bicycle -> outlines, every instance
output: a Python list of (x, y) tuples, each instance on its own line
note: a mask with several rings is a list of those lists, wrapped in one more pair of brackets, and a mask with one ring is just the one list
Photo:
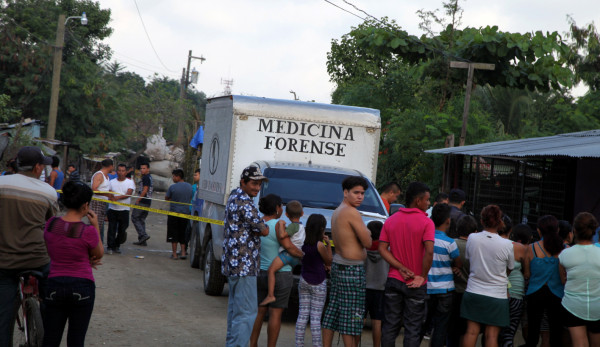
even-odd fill
[(40, 308), (40, 302), (38, 282), (44, 276), (40, 271), (24, 271), (18, 274), (19, 283), (18, 288), (18, 299), (16, 305), (15, 318), (12, 322), (13, 324), (11, 340), (12, 340), (11, 346), (28, 347), (33, 347), (42, 346), (44, 333), (41, 313)]

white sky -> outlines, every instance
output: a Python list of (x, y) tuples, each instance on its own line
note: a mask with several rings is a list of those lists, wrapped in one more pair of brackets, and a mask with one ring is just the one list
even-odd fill
[[(113, 60), (126, 65), (128, 71), (133, 71), (144, 77), (152, 76), (154, 72), (179, 80), (190, 48), (195, 56), (203, 56), (207, 59), (202, 65), (195, 59), (192, 64), (200, 73), (197, 89), (205, 92), (209, 97), (221, 95), (224, 87), (220, 79), (233, 79), (232, 93), (286, 99), (292, 99), (291, 90), (295, 91), (300, 99), (328, 103), (334, 87), (326, 71), (326, 57), (332, 39), (338, 39), (363, 21), (321, 0), (231, 0), (215, 1), (193, 0), (136, 0), (140, 13), (163, 66), (152, 50), (137, 12), (134, 0), (99, 0), (101, 8), (111, 8), (113, 35), (106, 41), (114, 51)], [(576, 0), (566, 2), (562, 0), (504, 0), (495, 2), (468, 0), (460, 3), (464, 9), (463, 26), (479, 26), (497, 25), (501, 31), (517, 32), (546, 31), (563, 33), (568, 30), (566, 14), (571, 14), (579, 25), (600, 21), (600, 7), (595, 0)], [(419, 19), (415, 13), (419, 9), (433, 10), (442, 6), (441, 0), (410, 1), (406, 0), (347, 0), (375, 17), (387, 16), (397, 21), (407, 32), (420, 36), (422, 32), (418, 28)], [(364, 17), (365, 16), (341, 0), (329, 0)]]

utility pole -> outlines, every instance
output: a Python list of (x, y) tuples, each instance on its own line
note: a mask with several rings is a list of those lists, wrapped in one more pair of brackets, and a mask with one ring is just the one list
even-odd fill
[(457, 68), (468, 69), (468, 74), (464, 106), (463, 115), (463, 120), (461, 133), (459, 142), (459, 146), (464, 146), (465, 141), (466, 137), (467, 126), (471, 95), (472, 87), (472, 82), (475, 69), (484, 70), (495, 70), (495, 64), (465, 62), (451, 61), (449, 66), (452, 68)]
[(51, 89), (51, 96), (48, 121), (47, 135), (47, 139), (54, 140), (55, 135), (60, 83), (60, 78), (62, 62), (62, 56), (64, 43), (65, 27), (67, 23), (70, 19), (80, 19), (82, 25), (88, 25), (88, 20), (85, 12), (83, 12), (81, 16), (72, 16), (65, 18), (66, 16), (62, 14), (59, 15), (53, 59), (53, 71)]
[[(181, 81), (180, 98), (182, 100), (186, 98), (186, 91), (189, 84), (191, 83), (189, 79), (190, 71), (191, 59), (199, 59), (201, 63), (207, 59), (202, 56), (198, 57), (192, 56), (192, 50), (189, 50), (187, 62), (187, 69), (185, 68), (183, 69)], [(183, 133), (184, 123), (182, 119), (178, 120), (177, 137), (177, 143), (182, 145), (183, 141)]]
[(60, 78), (62, 62), (62, 51), (64, 42), (66, 15), (60, 14), (58, 19), (58, 23), (55, 46), (54, 48), (53, 65), (53, 71), (51, 89), (51, 96), (48, 123), (47, 134), (46, 138), (52, 140), (54, 139), (55, 135), (57, 115), (60, 82)]

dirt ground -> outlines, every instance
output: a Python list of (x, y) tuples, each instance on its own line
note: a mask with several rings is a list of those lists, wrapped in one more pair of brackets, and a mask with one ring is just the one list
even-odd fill
[[(86, 345), (91, 346), (224, 346), (226, 333), (227, 285), (223, 294), (217, 297), (204, 295), (201, 270), (189, 267), (189, 260), (173, 260), (169, 258), (172, 244), (166, 243), (166, 216), (150, 213), (147, 219), (147, 232), (151, 237), (147, 247), (136, 246), (131, 243), (137, 240), (137, 234), (131, 223), (128, 232), (128, 241), (121, 246), (122, 255), (105, 255), (102, 266), (94, 271), (97, 286), (95, 306), (86, 339)], [(277, 346), (294, 346), (295, 321), (283, 321)], [(368, 347), (372, 346), (371, 328), (367, 327), (363, 331), (361, 346)], [(266, 346), (266, 324), (264, 322), (258, 346)], [(311, 346), (310, 331), (307, 327), (305, 338), (307, 346)], [(152, 203), (155, 208), (167, 209), (167, 203)], [(161, 199), (165, 194), (155, 193), (154, 197)], [(64, 333), (62, 346), (66, 346), (66, 332)], [(397, 345), (401, 345), (402, 335), (397, 339)], [(425, 340), (421, 346), (427, 346), (429, 342)], [(334, 340), (334, 347), (337, 343), (337, 334)]]
[[(216, 297), (204, 295), (201, 270), (189, 267), (189, 260), (173, 260), (169, 259), (171, 246), (166, 241), (166, 216), (150, 213), (147, 219), (147, 232), (151, 237), (147, 247), (136, 246), (131, 243), (137, 240), (137, 235), (131, 223), (128, 232), (128, 241), (120, 247), (123, 253), (119, 255), (105, 255), (102, 266), (94, 271), (97, 286), (95, 306), (86, 339), (87, 346), (224, 346), (226, 332), (227, 286), (222, 296)], [(294, 346), (295, 321), (283, 322), (278, 342), (279, 346)], [(371, 338), (370, 331), (366, 329), (363, 338), (363, 346), (371, 346)], [(259, 346), (266, 346), (266, 322), (261, 332)], [(167, 204), (153, 203), (152, 207), (165, 208)], [(309, 328), (306, 336), (307, 346), (311, 346)], [(61, 345), (66, 346), (66, 332)], [(160, 192), (153, 197), (162, 198)], [(142, 255), (143, 259), (135, 258)]]

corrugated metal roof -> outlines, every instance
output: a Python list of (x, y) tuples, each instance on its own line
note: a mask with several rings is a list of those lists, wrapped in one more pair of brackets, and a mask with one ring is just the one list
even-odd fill
[(552, 136), (479, 144), (459, 147), (454, 147), (430, 150), (424, 151), (428, 153), (445, 154), (461, 154), (466, 155), (489, 156), (528, 157), (547, 157), (562, 156), (578, 158), (600, 158), (600, 129), (594, 130), (562, 134)]

